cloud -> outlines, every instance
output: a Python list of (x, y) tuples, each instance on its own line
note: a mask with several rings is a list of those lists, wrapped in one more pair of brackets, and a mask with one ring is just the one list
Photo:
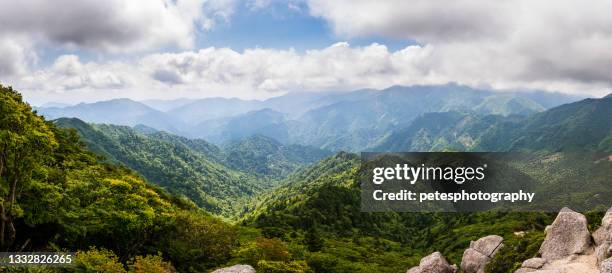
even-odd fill
[(24, 73), (27, 69), (27, 65), (30, 60), (36, 57), (30, 54), (29, 55), (29, 50), (20, 43), (17, 38), (11, 39), (0, 37), (0, 59), (0, 77), (7, 77), (17, 75)]
[[(390, 51), (386, 46), (375, 43), (367, 46), (352, 46), (345, 42), (340, 42), (322, 49), (299, 52), (292, 50), (262, 49), (248, 49), (243, 52), (238, 52), (228, 48), (207, 48), (196, 51), (185, 51), (177, 53), (153, 53), (132, 61), (82, 62), (76, 55), (65, 55), (58, 57), (50, 67), (27, 74), (15, 80), (17, 88), (25, 92), (26, 98), (45, 101), (47, 96), (55, 101), (71, 102), (101, 100), (117, 97), (129, 97), (133, 99), (222, 96), (226, 97), (263, 98), (273, 96), (282, 92), (332, 90), (351, 90), (363, 88), (385, 88), (392, 85), (441, 84), (456, 82), (478, 87), (501, 89), (540, 89), (572, 93), (577, 90), (597, 96), (609, 93), (609, 86), (601, 83), (587, 83), (575, 80), (551, 80), (540, 78), (528, 80), (516, 80), (501, 78), (496, 70), (487, 71), (481, 69), (483, 60), (487, 62), (489, 56), (457, 64), (439, 58), (450, 48), (437, 48), (432, 45), (413, 45), (397, 51)], [(501, 62), (494, 65), (501, 69), (510, 64)], [(460, 50), (470, 56), (468, 48)], [(456, 56), (460, 59), (466, 56)]]
[(118, 0), (58, 0), (54, 1), (40, 0), (21, 0), (19, 1), (0, 1), (0, 35), (10, 37), (14, 35), (28, 35), (32, 41), (43, 41), (58, 45), (111, 52), (124, 52), (149, 50), (167, 46), (176, 46), (182, 48), (192, 48), (198, 26), (202, 28), (209, 27), (216, 20), (226, 20), (233, 12), (233, 0), (132, 0), (128, 1)]
[(308, 0), (310, 13), (327, 21), (336, 34), (346, 38), (379, 36), (413, 40), (423, 45), (429, 45), (434, 48), (429, 63), (431, 72), (465, 83), (475, 84), (479, 83), (501, 86), (510, 86), (514, 83), (523, 83), (527, 86), (566, 87), (586, 85), (609, 88), (612, 83), (612, 52), (608, 49), (612, 41), (612, 22), (609, 18), (612, 2), (604, 0), (585, 1), (573, 0), (545, 1), (519, 0), (498, 1), (478, 0), (415, 0), (411, 1), (395, 0), (384, 1), (346, 0), (332, 1)]
[[(385, 1), (343, 0), (333, 1), (307, 0), (308, 12), (327, 21), (337, 37), (349, 39), (364, 37), (385, 37), (414, 40), (417, 44), (393, 51), (376, 42), (366, 46), (352, 46), (343, 41), (323, 48), (304, 51), (259, 48), (247, 49), (241, 52), (226, 48), (191, 49), (197, 33), (212, 28), (219, 22), (230, 22), (237, 0), (134, 0), (130, 1), (58, 0), (53, 2), (38, 0), (0, 1), (0, 55), (5, 56), (0, 62), (0, 78), (25, 91), (30, 98), (47, 96), (66, 101), (104, 99), (115, 97), (152, 98), (235, 96), (250, 98), (268, 97), (282, 92), (320, 90), (347, 90), (365, 88), (383, 88), (393, 85), (460, 83), (476, 87), (499, 89), (540, 89), (573, 93), (585, 93), (597, 96), (610, 93), (612, 84), (612, 53), (608, 48), (612, 41), (612, 21), (608, 20), (608, 11), (612, 9), (612, 2), (601, 0), (585, 2), (574, 0), (543, 1), (523, 0), (492, 1), (482, 0), (391, 0)], [(125, 58), (84, 60), (75, 55), (60, 55), (51, 65), (40, 68), (27, 65), (36, 62), (37, 56), (33, 53), (37, 43), (90, 49), (95, 52), (141, 52)], [(248, 0), (247, 7), (264, 8), (275, 4), (274, 0)], [(158, 53), (167, 46), (182, 48), (170, 53)], [(304, 3), (292, 0), (301, 7)]]

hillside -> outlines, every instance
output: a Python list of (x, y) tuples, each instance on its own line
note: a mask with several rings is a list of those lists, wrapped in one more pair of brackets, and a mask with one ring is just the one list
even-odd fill
[(127, 99), (116, 99), (112, 100), (93, 103), (83, 103), (62, 108), (58, 107), (39, 107), (35, 109), (48, 119), (55, 119), (63, 117), (75, 117), (87, 122), (98, 123), (105, 123), (130, 126), (141, 124), (161, 130), (172, 131), (177, 131), (180, 127), (176, 119), (160, 111), (154, 109), (142, 103)]
[[(126, 168), (102, 162), (92, 153), (84, 148), (74, 131), (61, 129), (32, 112), (30, 106), (22, 102), (21, 95), (12, 89), (0, 85), (0, 158), (19, 158), (18, 162), (0, 160), (0, 181), (4, 187), (10, 179), (16, 182), (12, 191), (2, 191), (2, 208), (10, 206), (12, 210), (2, 210), (0, 245), (4, 250), (31, 252), (37, 251), (56, 252), (62, 250), (77, 252), (73, 259), (73, 266), (68, 269), (56, 267), (37, 267), (34, 271), (55, 272), (127, 272), (128, 268), (147, 268), (147, 272), (206, 272), (227, 262), (232, 256), (231, 252), (237, 245), (238, 232), (236, 228), (196, 207), (192, 203), (149, 184), (132, 171)], [(23, 268), (16, 268), (14, 272), (23, 272)], [(78, 126), (83, 129), (86, 124), (82, 123)]]
[[(518, 253), (506, 253), (495, 272), (514, 272), (509, 269), (535, 254), (544, 237), (543, 228), (552, 221), (554, 213), (498, 213), (494, 212), (474, 213), (361, 213), (360, 184), (365, 174), (360, 168), (359, 158), (354, 154), (339, 153), (298, 172), (287, 178), (281, 187), (257, 198), (243, 218), (244, 225), (260, 228), (263, 232), (292, 243), (301, 242), (308, 246), (307, 262), (311, 267), (329, 272), (342, 272), (348, 268), (353, 272), (398, 272), (408, 264), (417, 266), (419, 258), (438, 250), (451, 262), (459, 264), (464, 251), (472, 241), (489, 234), (500, 234)], [(559, 134), (548, 135), (549, 131), (528, 131), (535, 126), (544, 126), (543, 122), (556, 128), (555, 132), (577, 133), (578, 128), (583, 132), (591, 132), (589, 141), (598, 145), (585, 145), (584, 150), (599, 150), (612, 133), (603, 121), (610, 122), (609, 102), (603, 99), (590, 99), (554, 108), (529, 117), (475, 116), (465, 113), (451, 112), (426, 114), (419, 117), (403, 133), (404, 138), (397, 137), (386, 149), (413, 149), (422, 151), (479, 149), (483, 143), (502, 143), (494, 149), (503, 150), (510, 145), (503, 141), (531, 132), (531, 137), (537, 140), (527, 148), (535, 153), (524, 160), (509, 163), (517, 170), (521, 171), (536, 182), (534, 190), (552, 205), (562, 204), (577, 208), (596, 200), (610, 202), (610, 162), (584, 154), (572, 155), (572, 148), (582, 144), (573, 138), (560, 138)], [(549, 147), (560, 147), (569, 153), (553, 153), (561, 150)], [(601, 217), (601, 212), (591, 212), (594, 218)], [(491, 141), (492, 136), (502, 136), (502, 140)], [(520, 142), (512, 144), (518, 149)], [(464, 141), (468, 135), (472, 141)], [(387, 253), (382, 258), (379, 252)]]
[(285, 145), (272, 138), (259, 135), (255, 135), (241, 140), (232, 142), (224, 147), (225, 158), (224, 161), (227, 165), (233, 168), (244, 172), (274, 179), (279, 179), (284, 178), (298, 169), (330, 155), (329, 151), (322, 150), (317, 148), (299, 145)]
[[(265, 189), (268, 185), (247, 174), (232, 170), (214, 160), (214, 153), (218, 152), (214, 147), (197, 141), (178, 140), (161, 133), (147, 135), (139, 133), (129, 127), (109, 125), (90, 125), (76, 119), (60, 119), (55, 122), (59, 127), (76, 129), (80, 135), (93, 151), (101, 152), (111, 160), (135, 170), (149, 181), (164, 188), (170, 192), (186, 196), (202, 207), (214, 212), (226, 215), (239, 206), (240, 202), (246, 198)], [(206, 154), (211, 155), (210, 159)]]
[(287, 143), (289, 136), (288, 122), (286, 114), (266, 108), (259, 110), (251, 111), (234, 116), (208, 120), (197, 124), (192, 128), (188, 130), (191, 137), (206, 139), (218, 144), (224, 144), (237, 141), (255, 135), (261, 135), (273, 138), (280, 142)]
[(544, 149), (548, 151), (571, 150), (612, 151), (612, 107), (612, 98), (603, 98), (601, 99), (588, 99), (560, 106), (532, 116), (524, 122), (521, 123), (520, 127), (513, 136), (510, 149)]
[(564, 105), (525, 117), (515, 116), (505, 117), (497, 115), (478, 115), (454, 112), (425, 114), (415, 119), (410, 125), (395, 131), (383, 138), (378, 145), (370, 149), (374, 151), (442, 151), (446, 149), (457, 151), (494, 151), (541, 150), (550, 152), (575, 150), (590, 151), (610, 151), (612, 130), (612, 122), (609, 118), (612, 114), (612, 100), (605, 98), (600, 99), (588, 99)]

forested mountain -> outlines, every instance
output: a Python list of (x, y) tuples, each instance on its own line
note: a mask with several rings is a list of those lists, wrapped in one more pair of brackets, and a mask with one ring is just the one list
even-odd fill
[[(84, 104), (63, 108), (38, 108), (40, 112), (51, 118), (65, 117), (78, 117), (88, 122), (117, 124), (133, 126), (140, 124), (188, 137), (203, 138), (218, 145), (255, 135), (265, 135), (283, 143), (309, 145), (324, 149), (338, 151), (342, 150), (359, 151), (374, 147), (394, 129), (407, 126), (416, 118), (426, 113), (451, 111), (482, 115), (492, 114), (505, 116), (516, 115), (526, 116), (565, 103), (577, 100), (577, 97), (555, 93), (533, 91), (513, 92), (497, 92), (476, 89), (454, 84), (424, 86), (395, 86), (382, 90), (367, 89), (348, 92), (292, 93), (262, 101), (218, 98), (195, 100), (160, 101), (156, 100), (144, 102), (166, 111), (160, 112), (145, 105), (124, 99), (90, 104)], [(125, 118), (116, 116), (120, 109)]]
[(370, 150), (377, 151), (441, 151), (446, 149), (458, 151), (484, 151), (533, 150), (558, 151), (578, 150), (589, 151), (608, 151), (612, 146), (612, 120), (608, 117), (612, 116), (612, 101), (609, 97), (600, 99), (587, 99), (553, 108), (549, 110), (526, 117), (516, 116), (505, 117), (494, 115), (481, 116), (472, 114), (452, 112), (424, 114), (416, 119), (408, 126), (392, 133), (386, 137), (375, 147)]
[(229, 142), (234, 142), (255, 135), (261, 135), (273, 138), (280, 142), (285, 143), (289, 141), (289, 123), (286, 114), (266, 108), (260, 110), (256, 110), (230, 117), (209, 120), (196, 124), (190, 131), (191, 137), (202, 138), (206, 139), (215, 143), (221, 144)]
[[(211, 159), (216, 152), (214, 147), (195, 141), (177, 141), (163, 133), (158, 133), (147, 135), (139, 133), (129, 127), (108, 125), (93, 125), (87, 124), (77, 119), (60, 119), (55, 122), (59, 127), (76, 129), (92, 151), (100, 152), (114, 162), (123, 164), (141, 174), (149, 181), (173, 193), (184, 195), (195, 202), (199, 206), (216, 213), (227, 214), (240, 204), (240, 201), (270, 186), (263, 181), (259, 181), (246, 173), (235, 171)], [(208, 153), (211, 158), (205, 157)]]
[(224, 162), (229, 166), (238, 170), (264, 177), (276, 179), (284, 178), (298, 169), (330, 155), (330, 151), (322, 150), (317, 148), (299, 145), (285, 145), (272, 138), (260, 135), (256, 135), (239, 141), (232, 142), (224, 148), (225, 156)]
[[(177, 269), (181, 272), (206, 272), (227, 262), (233, 256), (232, 250), (237, 247), (238, 229), (196, 207), (192, 203), (168, 194), (163, 190), (147, 183), (133, 172), (127, 169), (99, 161), (98, 157), (84, 149), (74, 131), (61, 129), (32, 112), (30, 106), (22, 102), (21, 96), (14, 90), (0, 86), (0, 159), (1, 205), (3, 209), (0, 242), (2, 249), (12, 251), (78, 251), (71, 268), (29, 268), (28, 272), (141, 272), (171, 272)], [(5, 267), (1, 271), (24, 272), (24, 267), (9, 269)]]
[(61, 128), (75, 128), (89, 149), (107, 158), (110, 162), (122, 164), (138, 172), (151, 182), (162, 187), (172, 193), (184, 195), (200, 206), (214, 212), (226, 215), (239, 209), (241, 201), (275, 185), (278, 179), (282, 179), (297, 169), (329, 155), (331, 153), (316, 148), (298, 145), (285, 145), (273, 139), (263, 136), (255, 136), (230, 143), (222, 149), (201, 139), (189, 139), (164, 132), (144, 130), (144, 132), (123, 126), (96, 124), (89, 124), (77, 119), (62, 118), (53, 122)]
[[(553, 215), (546, 213), (361, 213), (359, 183), (365, 176), (357, 155), (343, 152), (323, 159), (330, 152), (293, 143), (313, 143), (320, 147), (360, 150), (370, 147), (384, 151), (412, 150), (427, 151), (531, 150), (537, 152), (531, 162), (518, 162), (528, 175), (548, 181), (538, 189), (554, 193), (555, 188), (579, 186), (576, 193), (595, 197), (595, 193), (610, 194), (601, 178), (591, 179), (607, 161), (574, 161), (557, 156), (559, 151), (585, 150), (610, 151), (610, 99), (589, 99), (538, 112), (547, 107), (540, 100), (560, 102), (555, 95), (501, 95), (449, 85), (434, 87), (395, 87), (382, 91), (360, 90), (350, 99), (342, 98), (349, 93), (337, 93), (294, 96), (308, 99), (308, 106), (297, 110), (299, 117), (272, 107), (257, 109), (228, 117), (210, 119), (229, 129), (248, 128), (250, 133), (242, 134), (217, 146), (205, 140), (184, 138), (143, 123), (134, 127), (86, 123), (76, 119), (59, 119), (49, 123), (32, 113), (16, 92), (3, 88), (1, 128), (23, 136), (34, 127), (32, 137), (16, 142), (32, 160), (23, 161), (32, 172), (18, 198), (20, 206), (14, 213), (17, 235), (10, 245), (20, 247), (30, 238), (26, 250), (80, 249), (78, 264), (83, 272), (114, 268), (121, 272), (135, 268), (135, 264), (155, 265), (159, 272), (170, 270), (170, 263), (181, 272), (208, 272), (213, 268), (236, 263), (251, 264), (260, 272), (404, 272), (426, 254), (439, 250), (453, 263), (458, 263), (470, 241), (491, 234), (501, 235), (510, 249), (491, 272), (509, 272), (518, 263), (535, 255)], [(280, 142), (277, 135), (261, 135), (270, 124), (286, 126), (287, 138)], [(205, 213), (202, 209), (228, 218), (240, 214), (239, 225), (234, 226)], [(2, 172), (3, 185), (16, 174), (10, 169)], [(549, 202), (574, 204), (578, 198), (558, 200), (552, 196)], [(529, 168), (532, 162), (546, 162), (545, 168)], [(79, 136), (85, 147), (107, 159), (99, 158), (81, 147)], [(568, 163), (583, 172), (565, 172)], [(601, 213), (593, 212), (589, 217), (600, 218)], [(28, 125), (16, 131), (14, 124)], [(26, 168), (11, 162), (5, 166)], [(418, 93), (426, 91), (443, 98)], [(59, 127), (76, 129), (77, 134)], [(13, 134), (2, 134), (2, 141)]]
[[(399, 272), (409, 264), (418, 264), (418, 258), (434, 251), (440, 251), (453, 263), (459, 263), (464, 249), (474, 240), (488, 234), (499, 234), (512, 249), (499, 259), (500, 267), (491, 272), (512, 272), (517, 263), (536, 254), (543, 237), (543, 230), (553, 215), (544, 213), (398, 213), (394, 212), (376, 213), (361, 213), (360, 182), (365, 179), (356, 154), (340, 153), (291, 175), (278, 189), (257, 198), (244, 216), (243, 224), (260, 228), (263, 232), (290, 242), (303, 242), (308, 248), (307, 263), (318, 272)], [(521, 150), (526, 148), (535, 152), (528, 161), (512, 163), (538, 182), (535, 190), (555, 203), (578, 206), (582, 196), (608, 196), (610, 191), (605, 172), (610, 168), (610, 162), (583, 160), (577, 161), (556, 152), (582, 147), (583, 151), (610, 151), (608, 140), (612, 133), (610, 125), (610, 99), (588, 99), (582, 101), (557, 107), (529, 117), (506, 117), (495, 115), (475, 116), (467, 113), (451, 112), (425, 114), (416, 119), (412, 124), (389, 139), (384, 147), (388, 151), (442, 151), (446, 150), (463, 151), (481, 148), (484, 143), (488, 145), (499, 144), (488, 150)], [(559, 188), (576, 188), (572, 198), (555, 194)], [(535, 142), (522, 142), (526, 134)], [(601, 216), (601, 212), (592, 212), (595, 219)], [(548, 125), (551, 130), (534, 130)], [(502, 137), (501, 141), (493, 142), (491, 138)], [(581, 136), (589, 139), (581, 143)], [(515, 232), (528, 235), (518, 237)], [(385, 253), (382, 258), (378, 252)]]

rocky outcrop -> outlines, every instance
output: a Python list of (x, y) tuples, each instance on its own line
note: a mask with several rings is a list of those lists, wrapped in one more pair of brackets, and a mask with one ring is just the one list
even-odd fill
[(419, 265), (408, 270), (407, 273), (452, 273), (456, 272), (456, 267), (450, 265), (440, 252), (435, 252), (421, 259)]
[(461, 263), (461, 269), (466, 272), (475, 273), (484, 273), (485, 268), (490, 260), (497, 252), (502, 245), (503, 238), (499, 236), (495, 235), (490, 235), (485, 237), (484, 237), (470, 243), (470, 247), (464, 251)]
[[(602, 264), (598, 267), (598, 259), (595, 251), (593, 247), (593, 241), (587, 227), (588, 224), (585, 216), (564, 207), (557, 216), (552, 225), (548, 226), (545, 231), (546, 237), (539, 251), (541, 258), (532, 258), (523, 262), (521, 268), (514, 273), (550, 273), (554, 272), (561, 273), (595, 273), (606, 272), (602, 270), (606, 265)], [(595, 242), (601, 245), (605, 244), (609, 238), (607, 230), (612, 224), (611, 210), (609, 210), (602, 222), (602, 227), (594, 234)]]
[(256, 272), (254, 268), (252, 266), (248, 265), (234, 265), (234, 266), (218, 269), (212, 272), (213, 273), (254, 273)]
[(585, 253), (591, 246), (591, 236), (588, 230), (586, 217), (579, 213), (575, 212), (568, 208), (563, 208), (559, 213), (553, 223), (553, 224), (546, 228), (546, 237), (539, 251), (541, 257), (547, 260), (552, 260), (561, 259), (570, 255)]
[(607, 211), (607, 212), (602, 220), (601, 226), (593, 233), (593, 238), (595, 242), (596, 246), (596, 254), (599, 265), (605, 260), (612, 256), (612, 208)]

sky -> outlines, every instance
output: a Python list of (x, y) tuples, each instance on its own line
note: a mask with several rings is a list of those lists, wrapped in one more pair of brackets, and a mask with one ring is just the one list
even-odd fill
[(581, 1), (577, 0), (395, 0), (377, 1), (355, 0), (74, 0), (0, 0), (0, 84), (14, 86), (31, 103), (37, 105), (48, 102), (77, 103), (117, 98), (148, 99), (199, 98), (220, 96), (259, 99), (276, 96), (289, 92), (311, 92), (331, 90), (381, 89), (394, 85), (439, 84), (454, 83), (495, 90), (544, 90), (600, 97), (612, 92), (612, 21), (609, 16), (612, 0)]

